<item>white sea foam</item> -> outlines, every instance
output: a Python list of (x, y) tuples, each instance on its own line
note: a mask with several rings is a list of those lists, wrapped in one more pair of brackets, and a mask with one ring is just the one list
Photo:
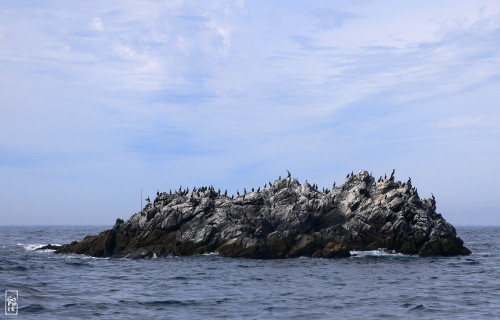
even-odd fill
[[(34, 251), (46, 245), (47, 244), (27, 244), (19, 243), (16, 245), (21, 246), (26, 250), (30, 251)], [(44, 251), (51, 252), (56, 250), (48, 249), (44, 249), (46, 250), (42, 250), (42, 252), (46, 252)], [(59, 244), (58, 244), (54, 244), (52, 245), (59, 246)]]
[(44, 246), (44, 244), (25, 244), (19, 243), (16, 245), (21, 246), (26, 250), (31, 251), (35, 251), (35, 250)]
[(386, 248), (382, 248), (377, 250), (359, 251), (350, 251), (351, 255), (357, 257), (377, 256), (404, 256), (403, 254), (395, 252), (396, 251), (385, 249)]
[(217, 256), (221, 255), (217, 252), (210, 252), (208, 253), (204, 253), (200, 255), (207, 256)]

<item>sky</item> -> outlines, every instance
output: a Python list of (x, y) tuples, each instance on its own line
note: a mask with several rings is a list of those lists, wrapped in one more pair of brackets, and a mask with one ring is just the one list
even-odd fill
[(437, 209), (453, 225), (500, 225), (500, 4), (499, 0), (387, 1), (354, 0), (350, 1), (69, 1), (1, 0), (0, 11), (0, 225), (112, 225), (117, 218), (127, 219), (141, 208), (141, 196), (154, 198), (156, 191), (210, 185), (232, 193), (273, 181), (288, 170), (300, 181), (316, 182), (320, 188), (343, 183), (347, 173), (365, 170), (377, 177), (396, 169), (396, 180), (406, 181), (410, 175), (422, 198), (436, 195)]

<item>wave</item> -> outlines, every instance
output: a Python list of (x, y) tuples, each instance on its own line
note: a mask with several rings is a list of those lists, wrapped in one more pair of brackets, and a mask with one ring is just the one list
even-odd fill
[(362, 251), (358, 251), (354, 250), (350, 252), (353, 257), (408, 257), (412, 255), (405, 255), (401, 253), (399, 253), (393, 250), (389, 250), (385, 248), (379, 248), (381, 249), (374, 250)]
[[(46, 245), (47, 244), (29, 244), (17, 243), (17, 245), (23, 247), (25, 250), (30, 251), (35, 251), (40, 248)], [(52, 252), (56, 250), (51, 249), (43, 249), (45, 250), (41, 250), (41, 252)], [(59, 246), (60, 246), (60, 244), (54, 244), (52, 245)]]
[(170, 299), (166, 300), (160, 300), (148, 301), (136, 302), (140, 305), (149, 306), (166, 306), (171, 305), (186, 306), (190, 306), (199, 305), (201, 301), (195, 300), (175, 300)]
[(221, 255), (217, 252), (210, 252), (201, 254), (199, 255), (206, 256), (217, 256)]
[(44, 244), (29, 244), (17, 243), (17, 245), (22, 247), (26, 250), (31, 251), (35, 251), (35, 250), (40, 248), (44, 246)]

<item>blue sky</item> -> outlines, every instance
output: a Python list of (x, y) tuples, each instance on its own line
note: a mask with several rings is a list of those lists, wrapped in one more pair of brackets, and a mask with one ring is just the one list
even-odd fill
[(348, 172), (366, 170), (378, 177), (396, 168), (396, 178), (405, 182), (410, 175), (422, 198), (436, 195), (438, 211), (454, 225), (500, 224), (500, 2), (495, 1), (219, 1), (32, 1), (6, 0), (0, 1), (0, 178), (0, 224), (113, 224), (117, 217), (126, 219), (139, 210), (141, 187), (145, 197), (182, 186), (213, 185), (232, 192), (265, 184), (290, 170), (294, 176), (329, 188), (334, 181), (342, 184)]

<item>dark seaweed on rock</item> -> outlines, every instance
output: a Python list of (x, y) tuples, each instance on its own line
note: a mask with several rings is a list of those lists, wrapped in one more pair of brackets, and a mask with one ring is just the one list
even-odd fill
[(148, 258), (153, 256), (186, 255), (213, 253), (231, 257), (262, 258), (289, 258), (302, 256), (331, 258), (349, 256), (351, 250), (372, 250), (383, 248), (406, 254), (431, 255), (467, 255), (471, 252), (463, 245), (463, 241), (457, 237), (455, 228), (436, 212), (434, 198), (421, 200), (410, 180), (406, 183), (394, 181), (394, 176), (377, 180), (365, 171), (361, 171), (358, 175), (350, 174), (343, 185), (321, 191), (317, 187), (306, 182), (302, 184), (291, 176), (277, 180), (261, 189), (240, 195), (234, 199), (210, 187), (181, 190), (171, 193), (159, 193), (155, 200), (126, 221), (118, 219), (114, 227), (95, 236), (87, 236), (83, 240), (58, 247), (57, 253), (77, 253), (100, 257)]

